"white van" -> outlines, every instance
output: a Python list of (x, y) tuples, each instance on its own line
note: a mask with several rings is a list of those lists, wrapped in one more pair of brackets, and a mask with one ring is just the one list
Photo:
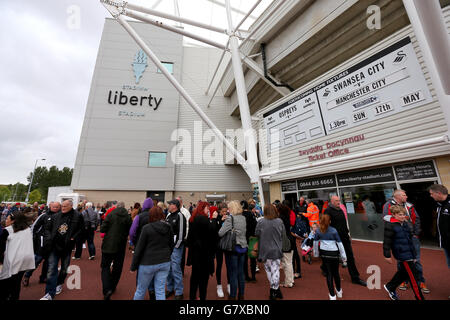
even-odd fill
[(86, 200), (86, 199), (85, 195), (82, 195), (78, 193), (61, 193), (56, 196), (56, 201), (61, 203), (66, 200), (72, 200), (73, 204), (73, 208), (76, 209), (79, 202)]

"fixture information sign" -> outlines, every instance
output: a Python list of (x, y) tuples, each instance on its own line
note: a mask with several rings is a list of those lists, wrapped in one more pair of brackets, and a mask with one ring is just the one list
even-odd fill
[(268, 131), (268, 143), (271, 149), (288, 147), (356, 126), (389, 116), (399, 112), (432, 102), (432, 98), (409, 36), (346, 70), (332, 77), (313, 88), (294, 97), (286, 102), (263, 115), (265, 127)]

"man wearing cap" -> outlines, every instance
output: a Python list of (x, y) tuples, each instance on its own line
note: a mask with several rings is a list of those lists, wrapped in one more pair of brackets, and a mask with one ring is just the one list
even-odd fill
[(166, 221), (171, 225), (174, 236), (174, 243), (175, 245), (171, 257), (171, 264), (169, 274), (167, 280), (167, 288), (166, 297), (169, 297), (175, 293), (175, 300), (183, 300), (183, 277), (181, 268), (181, 264), (184, 248), (184, 243), (187, 232), (187, 221), (184, 215), (180, 211), (181, 205), (178, 200), (175, 199), (168, 202), (169, 206), (168, 209), (169, 213), (166, 218)]

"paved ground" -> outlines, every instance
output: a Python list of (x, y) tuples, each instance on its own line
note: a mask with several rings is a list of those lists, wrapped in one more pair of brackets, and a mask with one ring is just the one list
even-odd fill
[[(373, 271), (368, 274), (368, 267), (374, 265), (379, 266), (381, 271), (381, 289), (368, 289), (351, 283), (347, 269), (340, 269), (343, 291), (343, 300), (388, 300), (387, 294), (382, 287), (384, 283), (388, 282), (395, 272), (397, 266), (388, 264), (383, 258), (381, 244), (357, 241), (353, 241), (353, 247), (356, 258), (356, 263), (362, 278), (366, 280), (370, 277)], [(68, 290), (65, 285), (62, 293), (55, 298), (59, 300), (98, 300), (103, 299), (100, 274), (101, 242), (100, 236), (96, 233), (95, 240), (97, 251), (97, 258), (92, 261), (88, 260), (88, 251), (84, 248), (81, 260), (71, 262), (71, 264), (79, 266), (81, 271), (81, 289)], [(440, 250), (422, 249), (422, 263), (424, 267), (424, 275), (431, 293), (424, 296), (426, 300), (448, 300), (450, 293), (450, 271), (446, 265), (444, 253)], [(320, 272), (320, 261), (316, 259), (310, 266), (302, 261), (302, 278), (295, 281), (295, 288), (282, 288), (284, 298), (290, 300), (328, 300), (328, 293), (325, 279)], [(123, 273), (115, 294), (112, 296), (112, 300), (131, 300), (135, 291), (135, 275), (129, 272), (132, 254), (127, 250)], [(267, 300), (269, 291), (268, 281), (262, 265), (259, 266), (261, 270), (257, 275), (257, 283), (246, 283), (245, 294), (245, 300)], [(38, 283), (40, 268), (32, 276), (29, 287), (23, 287), (21, 293), (21, 300), (38, 300), (44, 295), (45, 285)], [(216, 282), (215, 277), (211, 277), (208, 286), (207, 300), (218, 299), (216, 295)], [(184, 279), (185, 287), (185, 298), (188, 298), (190, 267), (186, 267)], [(398, 291), (400, 299), (407, 300), (415, 299), (410, 289), (406, 291)], [(223, 283), (226, 284), (226, 271), (222, 272)], [(66, 281), (70, 280), (70, 275)]]

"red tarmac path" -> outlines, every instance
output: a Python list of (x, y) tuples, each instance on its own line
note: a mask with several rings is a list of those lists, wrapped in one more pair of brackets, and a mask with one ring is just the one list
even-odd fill
[[(381, 269), (381, 288), (372, 290), (358, 285), (352, 284), (347, 269), (340, 268), (343, 292), (343, 300), (390, 300), (382, 285), (389, 281), (396, 271), (396, 264), (390, 265), (383, 259), (381, 243), (364, 242), (355, 240), (352, 245), (356, 259), (356, 263), (362, 279), (366, 280), (372, 275), (367, 273), (367, 268), (372, 265), (378, 265)], [(71, 260), (71, 265), (79, 265), (81, 272), (81, 289), (68, 290), (66, 284), (61, 294), (55, 297), (56, 300), (103, 300), (100, 271), (101, 251), (101, 241), (99, 233), (95, 233), (95, 240), (97, 255), (95, 260), (89, 261), (87, 249), (83, 249), (83, 254), (81, 260)], [(448, 300), (450, 293), (450, 271), (447, 267), (443, 250), (426, 249), (422, 248), (421, 257), (424, 268), (424, 276), (431, 294), (424, 294), (426, 300)], [(311, 265), (301, 261), (302, 273), (302, 278), (295, 280), (294, 288), (282, 288), (283, 295), (285, 300), (328, 300), (328, 292), (325, 279), (320, 272), (320, 259), (314, 259)], [(131, 262), (132, 254), (127, 250), (121, 279), (112, 300), (132, 300), (135, 290), (135, 273), (130, 273), (129, 269)], [(245, 283), (245, 300), (268, 300), (269, 284), (262, 264), (259, 264), (260, 271), (256, 275), (257, 283)], [(38, 284), (40, 268), (34, 272), (28, 287), (22, 287), (20, 300), (39, 300), (44, 294), (45, 284)], [(226, 289), (226, 275), (225, 266), (223, 266), (222, 279), (225, 294), (225, 298), (219, 299), (216, 294), (216, 276), (209, 278), (207, 300), (222, 300), (227, 298)], [(189, 282), (191, 267), (186, 266), (184, 280), (184, 299), (189, 299)], [(413, 292), (409, 289), (405, 291), (396, 290), (401, 300), (414, 300)], [(70, 280), (70, 273), (66, 280)], [(283, 271), (281, 276), (283, 280)]]

